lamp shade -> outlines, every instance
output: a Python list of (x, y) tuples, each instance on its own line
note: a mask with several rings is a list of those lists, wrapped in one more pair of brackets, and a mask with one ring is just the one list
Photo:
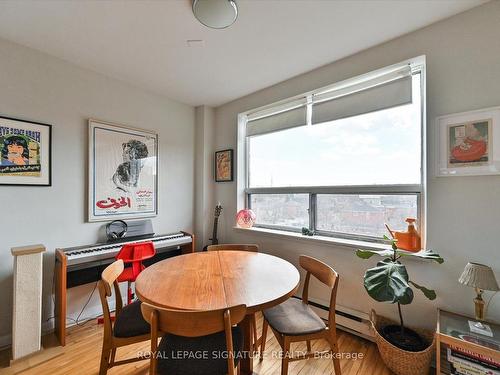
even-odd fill
[(499, 287), (492, 269), (488, 266), (476, 263), (471, 263), (469, 262), (466, 266), (462, 274), (459, 279), (459, 282), (467, 286), (477, 288), (482, 290), (497, 291), (499, 290)]

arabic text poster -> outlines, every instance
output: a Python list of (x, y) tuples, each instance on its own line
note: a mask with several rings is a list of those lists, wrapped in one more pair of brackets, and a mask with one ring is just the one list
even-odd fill
[(157, 215), (157, 172), (158, 168), (157, 135), (136, 129), (132, 129), (90, 120), (90, 146), (89, 201), (91, 205), (89, 209), (89, 220), (105, 220), (115, 218), (132, 218), (152, 216)]
[(31, 185), (50, 186), (50, 171), (51, 125), (15, 119), (0, 117), (0, 184), (19, 185)]

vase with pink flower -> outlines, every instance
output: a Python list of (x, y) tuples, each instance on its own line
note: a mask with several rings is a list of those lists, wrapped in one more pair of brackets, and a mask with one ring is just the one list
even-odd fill
[(256, 216), (254, 212), (250, 209), (242, 209), (237, 213), (236, 218), (236, 222), (238, 227), (247, 229), (252, 227), (254, 224), (256, 220)]

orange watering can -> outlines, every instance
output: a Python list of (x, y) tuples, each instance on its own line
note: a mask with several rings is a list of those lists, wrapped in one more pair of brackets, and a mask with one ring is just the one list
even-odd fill
[(415, 227), (416, 219), (412, 218), (408, 218), (405, 220), (408, 224), (408, 231), (392, 231), (386, 223), (385, 225), (388, 230), (393, 238), (397, 240), (396, 244), (399, 249), (406, 250), (412, 252), (417, 252), (421, 250), (421, 239), (419, 234)]

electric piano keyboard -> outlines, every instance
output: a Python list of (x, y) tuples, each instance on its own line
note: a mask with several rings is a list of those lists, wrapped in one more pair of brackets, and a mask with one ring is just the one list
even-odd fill
[(177, 247), (181, 245), (190, 244), (192, 241), (192, 237), (182, 232), (143, 238), (135, 240), (125, 239), (116, 241), (88, 246), (84, 246), (68, 248), (62, 250), (67, 259), (68, 270), (79, 268), (87, 268), (93, 266), (97, 262), (109, 259), (113, 261), (123, 245), (128, 244), (150, 241), (155, 245), (155, 249), (159, 252), (163, 249)]

